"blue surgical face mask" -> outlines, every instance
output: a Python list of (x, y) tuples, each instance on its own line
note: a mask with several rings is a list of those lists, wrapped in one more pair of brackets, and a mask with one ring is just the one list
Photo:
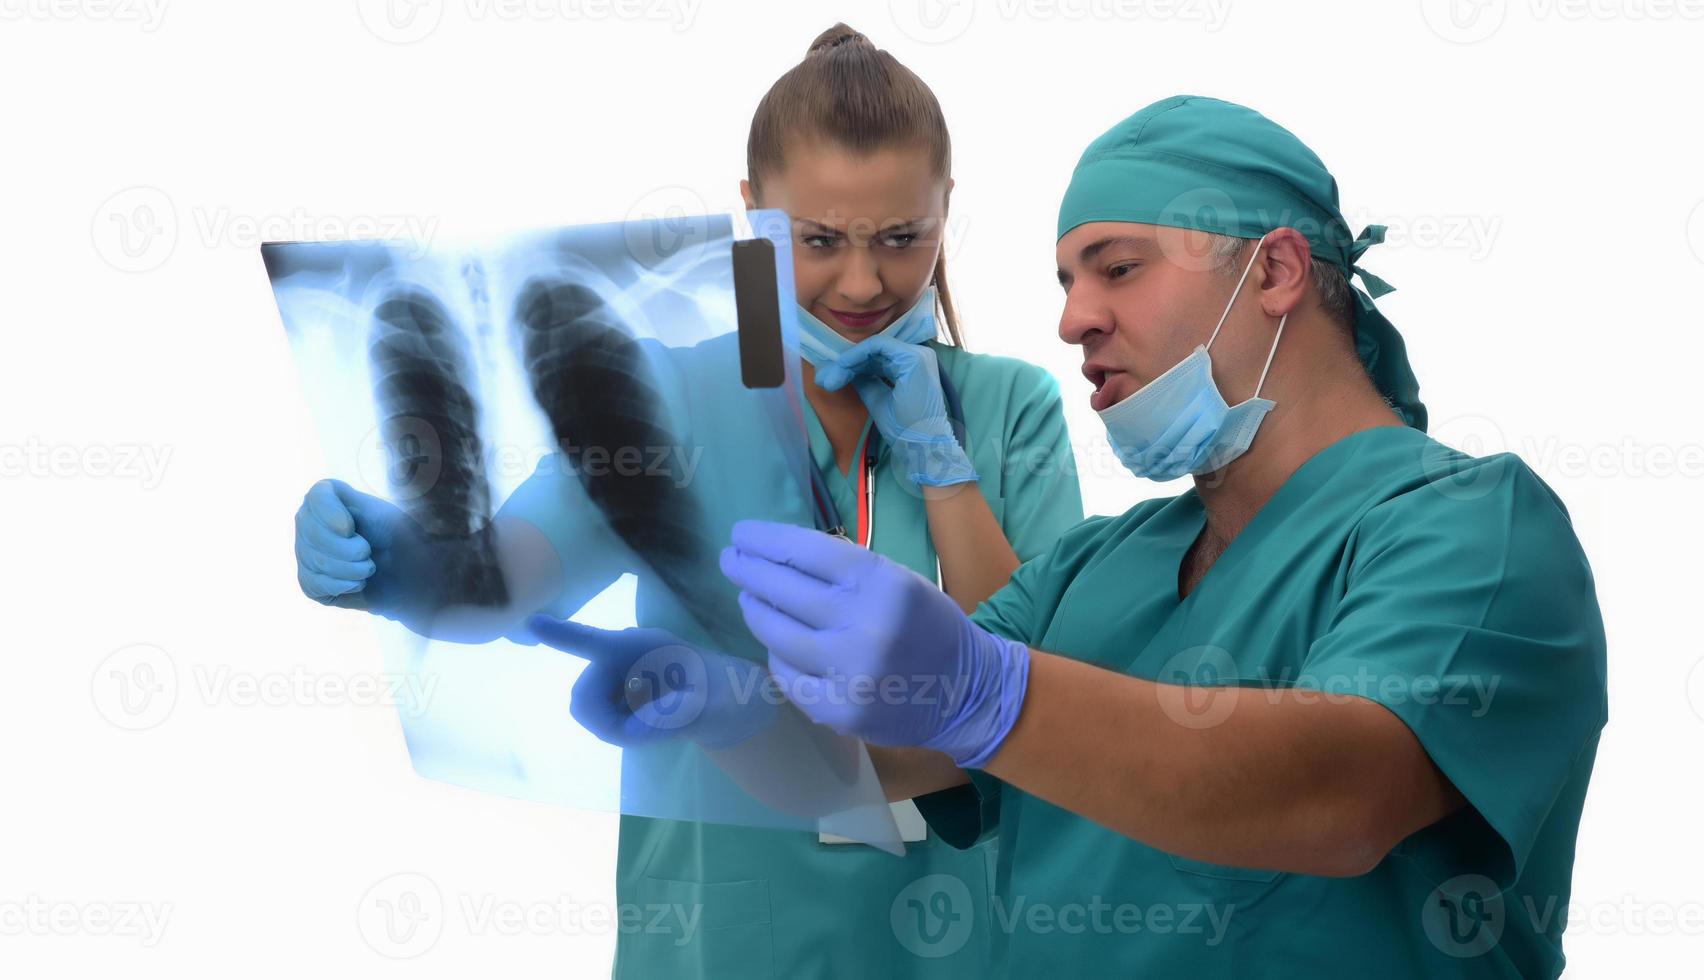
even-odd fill
[(1276, 403), (1258, 397), (1288, 316), (1281, 319), (1254, 397), (1229, 407), (1213, 381), (1210, 347), (1221, 330), (1263, 243), (1261, 238), (1207, 344), (1198, 347), (1183, 360), (1128, 397), (1098, 413), (1106, 426), (1112, 447), (1122, 463), (1137, 476), (1160, 481), (1215, 471), (1246, 453), (1263, 419)]
[[(801, 355), (815, 367), (821, 367), (834, 361), (854, 344), (800, 306), (799, 311), (799, 343)], [(936, 290), (934, 286), (927, 287), (918, 301), (875, 336), (886, 336), (903, 343), (919, 344), (937, 337), (935, 316)]]

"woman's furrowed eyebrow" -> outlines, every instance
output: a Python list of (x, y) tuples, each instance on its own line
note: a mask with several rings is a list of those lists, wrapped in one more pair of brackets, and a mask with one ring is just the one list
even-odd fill
[[(921, 217), (886, 224), (874, 230), (874, 234), (886, 235), (907, 234), (923, 234), (934, 225), (936, 219)], [(809, 218), (795, 218), (795, 223), (800, 233), (810, 235), (841, 236), (847, 235), (846, 231)]]
[(900, 221), (896, 221), (890, 224), (883, 225), (879, 231), (883, 234), (914, 233), (920, 233), (929, 228), (935, 223), (934, 219), (927, 217), (921, 217)]

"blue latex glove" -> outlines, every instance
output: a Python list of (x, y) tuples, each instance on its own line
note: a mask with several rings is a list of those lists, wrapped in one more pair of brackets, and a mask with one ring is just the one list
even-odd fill
[(387, 500), (356, 491), (343, 481), (327, 479), (313, 484), (295, 515), (295, 551), (299, 585), (306, 596), (327, 605), (365, 610), (409, 622), (413, 616), (429, 617), (435, 608), (429, 570), (434, 567), (428, 556), (428, 543), (419, 524)]
[(832, 363), (816, 370), (815, 382), (825, 390), (834, 391), (852, 383), (884, 439), (900, 453), (908, 476), (916, 483), (933, 486), (945, 486), (978, 480), (978, 476), (955, 435), (945, 402), (935, 351), (923, 345), (906, 343), (879, 335), (858, 343)]
[(792, 525), (746, 520), (733, 526), (732, 545), (721, 553), (721, 569), (741, 590), (741, 609), (751, 631), (770, 651), (769, 667), (788, 697), (814, 721), (880, 745), (925, 747), (946, 752), (962, 767), (979, 768), (992, 758), (1018, 718), (1027, 687), (1030, 653), (1026, 645), (999, 637), (970, 622), (950, 597), (904, 566), (840, 538)]
[(527, 627), (540, 642), (590, 662), (572, 688), (570, 712), (576, 721), (601, 740), (628, 749), (666, 738), (685, 737), (711, 750), (732, 747), (769, 726), (776, 717), (778, 694), (762, 665), (692, 646), (665, 630), (640, 628), (608, 631), (540, 614), (528, 618)]

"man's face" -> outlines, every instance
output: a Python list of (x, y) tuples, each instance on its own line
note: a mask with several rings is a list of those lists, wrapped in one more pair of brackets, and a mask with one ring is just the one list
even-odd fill
[[(1178, 363), (1209, 338), (1235, 286), (1236, 278), (1222, 273), (1203, 233), (1175, 228), (1124, 222), (1093, 222), (1074, 228), (1055, 246), (1059, 280), (1067, 295), (1058, 330), (1062, 340), (1083, 347), (1084, 375), (1096, 386), (1090, 406), (1098, 412), (1116, 404)], [(1215, 375), (1223, 384), (1226, 364), (1241, 364), (1245, 352), (1270, 341), (1270, 334), (1234, 329), (1238, 316), (1254, 309), (1259, 277), (1252, 275), (1214, 347)]]

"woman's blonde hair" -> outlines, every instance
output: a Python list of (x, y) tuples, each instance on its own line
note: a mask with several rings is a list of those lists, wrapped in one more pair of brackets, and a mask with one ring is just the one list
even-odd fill
[[(783, 168), (786, 143), (801, 138), (823, 138), (862, 155), (888, 146), (921, 147), (928, 153), (937, 177), (951, 176), (951, 143), (939, 102), (926, 84), (887, 52), (876, 48), (865, 35), (839, 22), (813, 40), (804, 59), (775, 82), (758, 105), (751, 124), (747, 150), (748, 179), (755, 198), (764, 175), (777, 173)], [(943, 230), (943, 248), (937, 258), (933, 275), (939, 315), (954, 345), (962, 347), (962, 336), (948, 287)]]

